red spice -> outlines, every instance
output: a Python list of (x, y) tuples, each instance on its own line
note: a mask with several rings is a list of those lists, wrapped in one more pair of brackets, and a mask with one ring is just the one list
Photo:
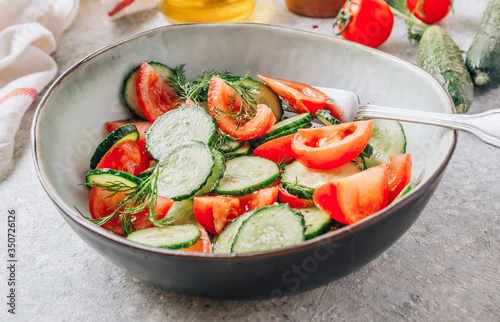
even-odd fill
[(315, 29), (319, 27), (318, 25), (313, 25), (312, 28)]

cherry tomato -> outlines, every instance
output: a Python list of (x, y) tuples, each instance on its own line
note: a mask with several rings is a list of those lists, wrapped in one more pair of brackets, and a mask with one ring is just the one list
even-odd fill
[(277, 185), (262, 189), (248, 195), (239, 197), (214, 195), (215, 196), (203, 196), (194, 198), (194, 215), (199, 224), (209, 232), (213, 234), (218, 235), (226, 227), (229, 222), (246, 212), (273, 204), (277, 201), (278, 195), (278, 186)]
[(136, 85), (136, 89), (138, 102), (141, 109), (149, 121), (153, 122), (167, 111), (177, 108), (181, 102), (175, 92), (155, 71), (148, 63), (143, 62), (138, 73)]
[[(383, 0), (352, 0), (346, 2), (343, 7), (340, 14), (337, 18), (338, 32), (344, 39), (352, 41), (375, 48), (379, 46), (388, 39), (392, 31), (394, 20), (393, 14), (388, 4)], [(347, 25), (343, 24), (342, 19), (349, 19)], [(351, 16), (347, 14), (349, 12)]]
[[(145, 142), (147, 133), (149, 129), (152, 124), (152, 122), (144, 121), (114, 121), (112, 122), (106, 122), (106, 126), (108, 133), (110, 133), (115, 130), (122, 125), (131, 123), (135, 125), (136, 125), (137, 129), (139, 133), (139, 138), (136, 143), (143, 152), (148, 153), (146, 151)], [(153, 157), (148, 154), (147, 154), (148, 158), (152, 158)]]
[(211, 243), (210, 238), (205, 229), (199, 228), (200, 234), (201, 234), (200, 239), (192, 246), (185, 248), (180, 249), (184, 251), (196, 252), (207, 253), (211, 253)]
[(354, 223), (384, 208), (388, 203), (388, 176), (389, 174), (388, 165), (384, 163), (376, 167), (370, 168), (361, 172), (336, 181), (329, 182), (321, 186), (314, 192), (313, 197), (314, 204), (336, 221), (349, 225)]
[(389, 177), (388, 181), (389, 187), (389, 203), (393, 201), (406, 186), (410, 183), (412, 170), (412, 158), (410, 154), (399, 154), (397, 155), (393, 155), (389, 157), (390, 162), (389, 171)]
[(364, 150), (372, 134), (374, 121), (370, 120), (368, 121), (361, 121), (307, 129), (299, 129), (296, 134), (292, 142), (292, 149), (296, 160), (308, 168), (317, 169), (332, 169), (340, 166), (352, 160)]
[[(97, 186), (93, 186), (90, 194), (89, 203), (89, 210), (93, 219), (103, 218), (112, 214), (115, 209), (114, 206), (125, 199), (126, 195), (123, 193), (117, 193), (112, 196), (113, 192), (107, 191), (103, 188)], [(143, 211), (131, 215), (131, 220), (136, 230), (143, 229), (152, 225), (148, 220), (149, 216), (147, 207)], [(173, 204), (173, 200), (165, 197), (158, 196), (158, 200), (154, 212), (157, 216), (156, 219), (160, 219), (166, 215)], [(103, 224), (102, 227), (118, 235), (124, 236), (122, 225), (122, 214), (118, 214), (116, 217)]]
[(291, 208), (303, 208), (310, 207), (314, 206), (314, 205), (313, 201), (305, 199), (301, 199), (294, 195), (289, 193), (286, 189), (281, 186), (279, 186), (279, 193), (278, 198), (280, 203), (284, 203), (288, 204)]
[(286, 136), (279, 138), (271, 140), (260, 145), (253, 150), (253, 155), (268, 159), (276, 163), (291, 160), (293, 160), (293, 154), (291, 146), (295, 134), (291, 134)]
[(216, 76), (213, 76), (210, 83), (208, 93), (208, 103), (210, 114), (215, 118), (221, 130), (232, 137), (241, 140), (246, 140), (255, 138), (267, 132), (272, 126), (275, 123), (276, 119), (271, 109), (267, 106), (263, 104), (257, 105), (257, 110), (255, 116), (248, 121), (238, 125), (237, 121), (232, 116), (221, 116), (219, 110), (226, 113), (231, 110), (232, 114), (238, 112), (241, 108), (241, 99), (230, 86), (226, 84), (224, 80)]
[(257, 75), (260, 79), (291, 106), (301, 113), (311, 112), (315, 116), (316, 112), (324, 107), (328, 99), (328, 98), (325, 94), (311, 86), (302, 83), (269, 77), (262, 75)]
[(96, 167), (96, 169), (100, 169), (107, 168), (126, 172), (135, 176), (149, 168), (150, 163), (147, 156), (141, 150), (137, 144), (137, 143), (131, 140), (125, 140), (116, 144), (108, 150)]
[(407, 0), (406, 2), (409, 10), (413, 15), (423, 22), (429, 24), (433, 24), (441, 20), (448, 14), (452, 7), (452, 0)]

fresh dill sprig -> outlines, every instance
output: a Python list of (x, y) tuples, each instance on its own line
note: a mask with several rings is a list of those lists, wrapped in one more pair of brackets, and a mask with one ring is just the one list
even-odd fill
[(221, 131), (220, 129), (217, 129), (215, 140), (210, 144), (210, 146), (219, 150), (223, 153), (229, 146), (230, 148), (231, 143), (238, 140), (237, 138), (234, 138)]
[(153, 213), (156, 205), (157, 197), (157, 183), (158, 173), (156, 170), (152, 175), (136, 186), (131, 186), (119, 181), (110, 181), (103, 184), (95, 182), (91, 184), (111, 193), (104, 198), (110, 198), (118, 194), (123, 194), (125, 198), (111, 207), (109, 208), (114, 210), (111, 214), (105, 217), (96, 219), (88, 218), (87, 219), (100, 226), (121, 214), (121, 219), (123, 232), (126, 238), (131, 232), (136, 230), (132, 222), (132, 215), (144, 211), (147, 207), (148, 211), (149, 220), (154, 223), (155, 214)]
[(293, 157), (287, 157), (286, 155), (281, 158), (279, 158), (277, 164), (280, 170), (284, 170), (284, 168), (295, 160)]
[(215, 113), (221, 118), (228, 116), (236, 120), (237, 125), (237, 129), (255, 116), (257, 109), (257, 104), (254, 97), (259, 91), (256, 85), (246, 83), (245, 80), (248, 76), (248, 70), (245, 71), (245, 76), (241, 77), (236, 76), (229, 71), (203, 70), (201, 75), (197, 80), (187, 81), (184, 68), (185, 65), (179, 65), (174, 69), (172, 74), (166, 81), (178, 95), (181, 100), (191, 99), (195, 104), (200, 105), (207, 102), (209, 85), (213, 75), (223, 79), (227, 85), (231, 87), (235, 93), (227, 107), (214, 106)]
[(201, 77), (200, 75), (197, 80), (187, 81), (184, 68), (185, 64), (183, 64), (176, 67), (173, 71), (173, 73), (167, 80), (168, 85), (178, 94), (179, 98), (183, 100), (190, 99), (198, 105), (207, 101), (208, 88), (213, 75), (217, 76), (223, 79), (234, 79), (238, 78), (228, 71), (204, 70), (203, 69)]

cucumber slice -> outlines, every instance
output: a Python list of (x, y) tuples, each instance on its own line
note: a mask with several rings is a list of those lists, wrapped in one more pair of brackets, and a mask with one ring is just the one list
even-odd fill
[(230, 222), (224, 229), (220, 234), (216, 240), (213, 245), (213, 253), (220, 254), (227, 254), (231, 253), (231, 248), (236, 234), (244, 221), (250, 217), (256, 210), (255, 210), (244, 213)]
[(297, 133), (298, 129), (311, 127), (311, 123), (309, 122), (310, 123), (305, 123), (296, 127), (288, 129), (278, 133), (273, 136), (261, 136), (253, 140), (250, 140), (252, 146), (256, 147), (257, 146), (272, 140), (292, 134)]
[[(127, 76), (124, 81), (122, 89), (122, 95), (124, 99), (126, 105), (134, 114), (143, 119), (147, 119), (140, 107), (138, 102), (136, 89), (136, 85), (137, 77), (140, 66), (138, 66), (131, 71)], [(167, 66), (160, 63), (154, 62), (149, 62), (149, 64), (166, 82), (173, 74), (173, 70)]]
[(266, 85), (259, 81), (255, 80), (251, 78), (246, 78), (242, 80), (242, 84), (256, 86), (259, 91), (259, 94), (252, 95), (255, 100), (258, 104), (264, 104), (268, 106), (272, 111), (277, 121), (281, 120), (283, 113), (282, 105), (281, 102), (281, 98)]
[(332, 221), (330, 216), (318, 208), (316, 207), (310, 207), (308, 208), (294, 209), (299, 212), (303, 215), (305, 223), (305, 239), (308, 240), (328, 232), (332, 225)]
[(298, 128), (302, 126), (311, 122), (313, 118), (311, 113), (304, 113), (289, 118), (276, 123), (264, 134), (256, 139), (258, 141), (264, 140), (268, 140), (268, 138), (273, 137), (277, 135), (282, 132), (289, 130), (289, 129)]
[(212, 144), (216, 137), (217, 124), (214, 118), (207, 114), (203, 108), (197, 107), (184, 107), (169, 111), (157, 119), (150, 128), (146, 137), (146, 147), (149, 153), (157, 160), (161, 160), (165, 157), (174, 149), (189, 141), (199, 141), (208, 144)]
[(323, 110), (318, 110), (316, 113), (316, 118), (317, 118), (326, 126), (338, 124), (342, 123), (334, 117), (333, 117), (329, 111), (322, 109)]
[(222, 178), (226, 168), (225, 158), (223, 154), (219, 151), (217, 149), (211, 148), (212, 153), (214, 157), (215, 165), (213, 169), (212, 174), (203, 188), (200, 189), (194, 196), (200, 196), (211, 192), (218, 186), (221, 179)]
[(149, 168), (138, 174), (137, 177), (142, 178), (140, 179), (145, 179), (147, 178), (153, 174), (155, 169), (156, 169), (157, 162), (154, 160), (150, 160), (150, 164)]
[(246, 141), (239, 141), (235, 140), (232, 138), (221, 132), (218, 133), (219, 136), (223, 135), (223, 136), (227, 137), (226, 139), (222, 139), (222, 143), (220, 144), (216, 144), (216, 147), (226, 154), (227, 153), (233, 152), (238, 150), (239, 149), (244, 145)]
[(194, 203), (193, 199), (186, 199), (181, 201), (175, 201), (165, 217), (165, 218), (157, 222), (157, 224), (168, 226), (166, 225), (175, 225), (192, 224), (197, 226), (199, 225), (194, 216), (193, 205)]
[(410, 182), (409, 184), (405, 186), (405, 187), (396, 197), (393, 201), (393, 202), (401, 198), (413, 189), (414, 185), (414, 183)]
[(281, 204), (260, 209), (256, 211), (246, 220), (243, 223), (236, 234), (235, 239), (231, 248), (231, 252), (236, 253), (244, 253), (269, 250), (295, 245), (305, 241), (304, 229), (304, 220), (302, 215), (294, 211), (287, 205)]
[(135, 231), (128, 235), (126, 238), (131, 241), (145, 245), (154, 247), (174, 249), (186, 248), (195, 244), (200, 238), (201, 234), (198, 228), (194, 225), (173, 225), (175, 226), (161, 227), (157, 227), (147, 228)]
[(141, 179), (128, 173), (121, 171), (110, 169), (92, 169), (87, 172), (86, 177), (86, 182), (88, 187), (92, 189), (92, 183), (96, 183), (104, 185), (114, 182), (118, 182), (130, 187), (134, 187), (142, 183)]
[(206, 185), (212, 174), (215, 166), (215, 161), (214, 156), (210, 147), (203, 143), (194, 141), (175, 149), (160, 162), (157, 166), (158, 175), (157, 184), (158, 194), (176, 201), (187, 199), (192, 197), (201, 189)]
[(361, 153), (361, 155), (365, 158), (370, 158), (373, 154), (373, 147), (372, 145), (368, 143)]
[(98, 164), (106, 153), (116, 144), (123, 141), (128, 140), (133, 140), (135, 143), (139, 137), (139, 132), (137, 131), (137, 127), (133, 124), (124, 124), (112, 132), (108, 134), (104, 140), (98, 145), (95, 151), (90, 160), (90, 169), (95, 169)]
[(327, 170), (322, 170), (310, 169), (301, 164), (297, 160), (286, 167), (282, 175), (281, 183), (286, 190), (292, 194), (302, 199), (307, 199), (312, 200), (312, 196), (315, 190), (320, 186), (330, 181), (333, 181), (361, 172), (361, 170), (355, 162), (350, 162), (340, 167)]
[(279, 180), (280, 175), (280, 171), (276, 163), (263, 158), (252, 156), (243, 156), (226, 161), (226, 169), (222, 178), (216, 190), (217, 194), (240, 196), (246, 195), (255, 191), (266, 187)]
[(246, 140), (244, 144), (244, 145), (237, 150), (233, 152), (226, 153), (225, 155), (228, 160), (231, 159), (238, 157), (245, 156), (249, 154), (251, 146), (250, 145)]
[(365, 157), (364, 159), (363, 154), (361, 154), (351, 161), (353, 162), (357, 165), (360, 170), (366, 170), (367, 168), (365, 162)]
[(379, 119), (374, 119), (374, 128), (369, 143), (373, 148), (373, 153), (371, 157), (365, 159), (365, 163), (368, 168), (380, 165), (382, 163), (389, 162), (389, 156), (396, 154), (402, 154), (406, 153), (406, 138), (404, 130), (402, 126), (398, 121)]

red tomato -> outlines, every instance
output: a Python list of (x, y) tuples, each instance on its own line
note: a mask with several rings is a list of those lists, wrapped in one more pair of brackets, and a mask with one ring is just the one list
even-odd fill
[(305, 199), (301, 199), (294, 195), (289, 193), (286, 189), (281, 186), (279, 188), (279, 193), (278, 198), (280, 203), (284, 203), (288, 204), (291, 208), (303, 208), (310, 207), (314, 206), (314, 205), (313, 201)]
[(126, 172), (135, 176), (149, 168), (150, 163), (146, 155), (142, 152), (137, 143), (131, 140), (126, 140), (116, 144), (108, 150), (96, 167), (96, 169), (100, 169), (107, 168)]
[(240, 206), (242, 210), (241, 214), (252, 210), (262, 208), (274, 204), (278, 199), (278, 192), (279, 190), (278, 185), (273, 185), (273, 186), (259, 190), (247, 195), (238, 198), (240, 199)]
[(203, 196), (194, 198), (194, 215), (199, 224), (209, 232), (213, 234), (218, 235), (226, 227), (229, 222), (246, 212), (273, 204), (277, 201), (278, 193), (278, 186), (272, 186), (241, 197), (216, 195), (214, 196)]
[(452, 7), (452, 0), (407, 0), (407, 6), (410, 12), (416, 17), (423, 22), (428, 24), (432, 24), (437, 22), (441, 20), (448, 14)]
[(187, 98), (185, 102), (181, 104), (181, 107), (191, 107), (198, 106), (194, 101), (189, 98)]
[[(393, 14), (388, 4), (383, 0), (351, 0), (348, 11), (352, 16), (345, 15), (341, 18), (337, 15), (338, 32), (344, 39), (356, 42), (371, 47), (378, 47), (388, 39), (392, 31), (394, 19)], [(346, 8), (349, 4), (348, 0), (342, 8), (343, 12), (347, 12)], [(341, 19), (349, 19), (347, 26), (343, 25)]]
[[(131, 123), (135, 125), (136, 125), (137, 129), (139, 133), (139, 138), (137, 142), (136, 142), (139, 147), (142, 151), (146, 152), (145, 142), (147, 133), (149, 129), (152, 124), (152, 122), (144, 121), (114, 121), (112, 122), (106, 122), (106, 126), (108, 133), (112, 132), (122, 125)], [(148, 158), (153, 158), (148, 154), (147, 154)]]
[(199, 224), (209, 232), (216, 235), (220, 233), (230, 221), (241, 215), (240, 201), (237, 197), (219, 196), (201, 196), (194, 198), (194, 215)]
[(292, 149), (294, 153), (295, 159), (308, 168), (317, 169), (332, 169), (340, 166), (352, 160), (361, 153), (366, 146), (372, 134), (374, 121), (370, 120), (368, 121), (361, 121), (307, 129), (299, 129), (292, 142)]
[(210, 114), (216, 119), (220, 129), (225, 133), (239, 140), (246, 140), (255, 138), (267, 132), (272, 126), (275, 123), (276, 119), (271, 109), (267, 106), (263, 104), (257, 105), (257, 110), (255, 116), (250, 120), (238, 126), (236, 120), (230, 116), (225, 116), (221, 117), (217, 111), (220, 110), (227, 113), (231, 107), (233, 114), (241, 109), (241, 100), (230, 86), (226, 84), (224, 80), (216, 76), (213, 76), (209, 85), (208, 98), (208, 103)]
[(260, 79), (276, 93), (286, 101), (287, 101), (289, 105), (301, 113), (311, 112), (315, 116), (316, 112), (324, 107), (328, 99), (328, 98), (325, 94), (311, 86), (302, 83), (280, 79), (268, 77), (261, 75), (257, 75)]
[(343, 121), (349, 113), (348, 113), (338, 106), (334, 104), (330, 103), (326, 103), (324, 109), (329, 111), (331, 115), (332, 116), (341, 122), (345, 122)]
[(412, 170), (412, 159), (411, 154), (399, 154), (397, 155), (393, 155), (389, 157), (390, 162), (389, 171), (389, 177), (388, 181), (389, 187), (389, 203), (393, 201), (406, 186), (410, 183)]
[[(112, 196), (113, 192), (107, 191), (100, 187), (93, 186), (90, 194), (89, 203), (89, 210), (93, 219), (103, 218), (112, 214), (115, 209), (114, 206), (125, 199), (127, 197), (122, 193), (118, 193)], [(141, 230), (152, 225), (148, 220), (149, 217), (147, 208), (140, 212), (132, 215), (131, 216), (132, 222), (136, 230)], [(165, 197), (158, 196), (158, 200), (154, 212), (158, 214), (156, 219), (160, 219), (165, 216), (173, 204), (173, 200)], [(116, 217), (105, 223), (102, 227), (118, 235), (124, 236), (122, 225), (122, 215), (118, 214)]]
[(295, 134), (291, 134), (286, 136), (266, 142), (260, 145), (253, 150), (253, 155), (268, 159), (276, 163), (293, 159), (293, 154), (291, 146)]
[(384, 208), (388, 203), (388, 176), (389, 174), (388, 165), (384, 163), (376, 167), (370, 168), (364, 171), (336, 181), (329, 182), (321, 186), (314, 192), (313, 197), (314, 204), (333, 219), (341, 223), (348, 224), (352, 224)]
[(200, 238), (195, 244), (191, 246), (186, 248), (182, 248), (181, 250), (186, 251), (196, 252), (207, 253), (211, 253), (211, 243), (210, 238), (207, 232), (203, 229), (199, 228), (200, 234), (201, 234)]
[(165, 217), (172, 206), (174, 201), (173, 199), (168, 198), (158, 195), (157, 194), (157, 199), (155, 208), (153, 213), (156, 214), (155, 219), (158, 220), (165, 218)]
[(143, 62), (139, 70), (137, 78), (136, 87), (137, 97), (140, 108), (148, 119), (153, 122), (167, 111), (177, 108), (181, 102), (175, 92), (155, 71), (148, 63)]

